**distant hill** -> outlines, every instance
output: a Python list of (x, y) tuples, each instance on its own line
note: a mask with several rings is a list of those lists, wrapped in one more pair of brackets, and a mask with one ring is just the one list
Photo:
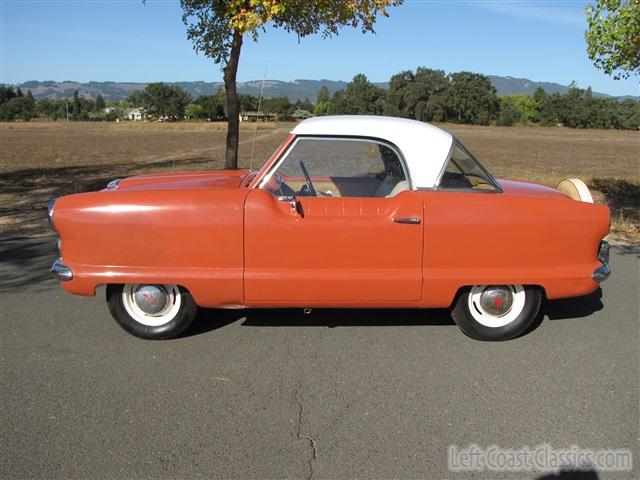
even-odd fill
[(493, 76), (489, 75), (488, 77), (497, 91), (498, 95), (519, 94), (528, 94), (532, 95), (536, 91), (538, 87), (542, 87), (546, 93), (551, 94), (555, 93), (566, 94), (570, 87), (559, 84), (548, 82), (536, 82), (526, 79), (508, 77)]
[[(121, 82), (95, 82), (81, 83), (73, 81), (56, 82), (52, 81), (29, 81), (18, 85), (24, 91), (31, 90), (36, 99), (49, 98), (57, 99), (70, 98), (77, 89), (80, 96), (94, 98), (99, 94), (107, 100), (117, 101), (125, 99), (134, 91), (144, 89), (147, 83)], [(314, 102), (318, 91), (322, 86), (326, 86), (331, 94), (346, 87), (346, 81), (320, 80), (296, 80), (290, 81), (268, 80), (264, 82), (264, 97), (287, 96), (291, 101), (309, 99)], [(526, 79), (496, 76), (488, 76), (499, 95), (516, 94), (533, 94), (538, 87), (542, 87), (547, 93), (566, 93), (570, 87), (559, 84), (547, 82), (536, 82)], [(180, 86), (188, 92), (195, 98), (201, 95), (212, 94), (223, 87), (223, 82), (165, 82)], [(238, 82), (238, 89), (240, 93), (248, 93), (256, 96), (261, 92), (262, 80)], [(388, 82), (376, 82), (377, 87), (388, 88)], [(608, 97), (609, 95), (594, 92), (594, 96), (601, 96)], [(632, 98), (638, 100), (640, 97), (625, 96), (618, 99)]]

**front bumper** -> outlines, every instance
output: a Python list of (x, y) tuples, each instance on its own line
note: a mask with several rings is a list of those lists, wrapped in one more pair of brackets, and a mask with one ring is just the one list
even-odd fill
[(62, 263), (59, 257), (52, 265), (50, 270), (53, 275), (59, 280), (64, 281), (68, 281), (73, 279), (73, 273), (71, 269)]
[(609, 255), (610, 245), (606, 240), (602, 240), (600, 244), (598, 254), (598, 260), (603, 264), (595, 270), (592, 275), (593, 280), (600, 283), (604, 281), (610, 277), (611, 271), (609, 264)]

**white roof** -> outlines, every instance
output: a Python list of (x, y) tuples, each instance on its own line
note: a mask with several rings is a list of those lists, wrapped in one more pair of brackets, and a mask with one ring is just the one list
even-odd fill
[(413, 120), (392, 117), (376, 116), (344, 115), (343, 116), (332, 116), (314, 117), (301, 122), (290, 132), (295, 135), (351, 136), (358, 137), (369, 137), (385, 140), (395, 145), (404, 156), (414, 188), (433, 188), (452, 148), (453, 136), (448, 132), (429, 124)]

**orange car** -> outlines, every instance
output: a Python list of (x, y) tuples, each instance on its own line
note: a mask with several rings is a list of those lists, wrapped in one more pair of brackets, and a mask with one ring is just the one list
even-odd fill
[(234, 170), (143, 175), (111, 182), (105, 190), (62, 197), (50, 203), (49, 218), (59, 234), (60, 257), (51, 270), (69, 293), (93, 296), (98, 285), (107, 285), (107, 302), (116, 321), (131, 334), (152, 340), (175, 337), (186, 329), (196, 314), (197, 306), (211, 308), (281, 307), (324, 308), (451, 308), (452, 317), (466, 335), (483, 340), (505, 340), (522, 334), (539, 314), (543, 297), (553, 299), (590, 294), (609, 274), (607, 236), (610, 216), (607, 207), (593, 204), (588, 190), (581, 181), (564, 181), (559, 190), (535, 184), (494, 178), (453, 135), (432, 125), (405, 119), (362, 116), (312, 117), (298, 124), (260, 171)]

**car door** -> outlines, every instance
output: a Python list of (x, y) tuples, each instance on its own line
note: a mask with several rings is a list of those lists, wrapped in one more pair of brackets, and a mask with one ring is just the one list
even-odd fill
[(283, 156), (248, 195), (245, 204), (245, 297), (248, 304), (280, 304), (284, 306), (401, 305), (412, 306), (420, 300), (422, 287), (422, 269), (423, 209), (421, 195), (412, 189), (400, 153), (392, 146), (378, 140), (353, 138), (298, 137)]

